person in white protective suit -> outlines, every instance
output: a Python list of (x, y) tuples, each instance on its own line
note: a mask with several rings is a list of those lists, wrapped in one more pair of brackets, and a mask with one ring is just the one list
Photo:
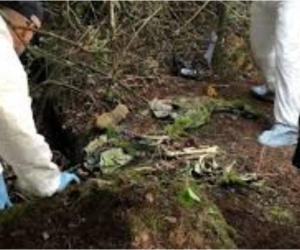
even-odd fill
[[(11, 165), (17, 177), (17, 185), (23, 191), (39, 197), (47, 197), (63, 190), (72, 182), (79, 182), (79, 178), (74, 174), (60, 171), (57, 165), (52, 162), (52, 154), (50, 149), (44, 138), (37, 131), (34, 122), (31, 107), (31, 99), (29, 95), (27, 76), (18, 56), (22, 54), (26, 46), (30, 41), (34, 34), (33, 30), (40, 28), (42, 19), (42, 7), (39, 2), (31, 1), (1, 1), (0, 4), (0, 155), (7, 163)], [(3, 173), (3, 169), (0, 165), (0, 211), (12, 205), (8, 195)]]
[(275, 123), (271, 129), (263, 132), (258, 139), (261, 144), (268, 146), (275, 147), (293, 145), (297, 143), (298, 131), (298, 118), (300, 114), (300, 0), (291, 1), (287, 0), (285, 1), (257, 1), (252, 3), (251, 10), (251, 37), (250, 37), (253, 53), (258, 65), (262, 70), (265, 80), (265, 84), (260, 86), (252, 87), (251, 92), (262, 99), (267, 99), (274, 98), (274, 109)]

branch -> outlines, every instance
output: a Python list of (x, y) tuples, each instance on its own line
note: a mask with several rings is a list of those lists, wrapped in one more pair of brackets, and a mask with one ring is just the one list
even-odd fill
[(94, 67), (88, 64), (81, 62), (77, 62), (71, 61), (61, 57), (57, 56), (53, 56), (52, 54), (48, 53), (41, 49), (36, 47), (29, 46), (28, 49), (33, 53), (39, 53), (44, 56), (47, 57), (64, 64), (66, 66), (70, 67), (79, 66), (82, 68), (87, 68), (95, 73), (98, 73), (109, 79), (111, 79), (111, 77), (106, 73), (105, 73), (97, 68)]
[(71, 85), (54, 80), (47, 80), (43, 82), (40, 85), (40, 86), (53, 85), (59, 86), (70, 89), (74, 91), (84, 95), (90, 98), (94, 105), (96, 105), (97, 101), (95, 99), (92, 95), (87, 93), (80, 89), (72, 85)]
[(211, 0), (207, 0), (196, 12), (183, 26), (177, 29), (174, 33), (177, 35), (179, 35), (180, 31), (184, 28), (198, 16), (207, 5), (210, 1)]

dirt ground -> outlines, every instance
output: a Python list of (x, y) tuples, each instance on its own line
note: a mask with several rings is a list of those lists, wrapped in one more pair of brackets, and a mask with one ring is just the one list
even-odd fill
[[(219, 113), (214, 115), (208, 124), (199, 129), (190, 131), (186, 137), (180, 139), (180, 144), (195, 145), (217, 145), (226, 151), (228, 159), (235, 159), (238, 172), (256, 172), (264, 181), (263, 188), (258, 190), (254, 189), (231, 187), (224, 188), (200, 181), (197, 189), (201, 198), (201, 203), (190, 207), (183, 206), (178, 199), (178, 193), (182, 184), (182, 178), (177, 170), (181, 167), (180, 163), (162, 161), (154, 162), (148, 159), (146, 163), (153, 167), (160, 166), (159, 171), (139, 172), (131, 171), (134, 167), (117, 176), (110, 178), (113, 184), (108, 185), (104, 184), (90, 185), (86, 183), (79, 187), (74, 187), (66, 193), (52, 198), (20, 203), (15, 208), (0, 215), (0, 248), (237, 248), (300, 248), (300, 195), (300, 172), (290, 164), (295, 147), (275, 149), (264, 147), (257, 143), (256, 138), (262, 130), (270, 125), (266, 120), (260, 119), (256, 120), (242, 118), (233, 114)], [(205, 94), (206, 86), (215, 82), (199, 82), (163, 75), (151, 78), (139, 78), (129, 77), (123, 81), (138, 95), (124, 94), (123, 102), (133, 111), (123, 125), (136, 133), (151, 134), (167, 122), (154, 119), (151, 115), (142, 115), (144, 108), (140, 104), (139, 95), (150, 100), (155, 97), (164, 98), (178, 95), (193, 96)], [(249, 88), (253, 83), (243, 82), (231, 84), (227, 87), (217, 88), (219, 97), (231, 98), (240, 97), (247, 99), (266, 114), (272, 115), (272, 104), (259, 102), (249, 97)], [(73, 119), (69, 124), (82, 124), (88, 122), (90, 118), (85, 112), (85, 107), (80, 104), (67, 110), (69, 114), (76, 112), (77, 116), (72, 115)]]

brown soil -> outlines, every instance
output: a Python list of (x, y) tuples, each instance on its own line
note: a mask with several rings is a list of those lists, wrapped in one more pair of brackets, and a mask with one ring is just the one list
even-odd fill
[[(22, 204), (0, 216), (0, 248), (223, 248), (235, 246), (217, 242), (221, 237), (219, 232), (205, 231), (204, 205), (190, 209), (179, 206), (172, 183), (175, 179), (173, 169), (180, 165), (172, 162), (170, 167), (165, 161), (166, 171), (143, 175), (142, 179), (136, 175), (122, 176), (116, 188), (102, 188), (90, 191), (75, 189), (57, 197), (35, 201), (26, 205)], [(195, 131), (191, 131), (186, 138), (181, 139), (178, 143), (192, 143), (196, 145), (218, 145), (227, 152), (228, 159), (235, 159), (237, 163), (236, 169), (240, 172), (254, 172), (263, 178), (265, 188), (261, 190), (242, 188), (222, 188), (204, 183), (205, 199), (215, 203), (227, 222), (236, 231), (236, 236), (226, 235), (233, 240), (238, 248), (300, 248), (300, 174), (291, 164), (294, 147), (275, 149), (263, 147), (257, 143), (256, 138), (261, 131), (270, 125), (266, 120), (248, 120), (232, 114), (219, 113), (215, 115), (209, 124)], [(152, 133), (167, 122), (155, 120), (151, 115), (141, 115), (139, 95), (150, 100), (155, 97), (162, 98), (176, 95), (193, 96), (205, 93), (205, 86), (216, 83), (190, 81), (164, 75), (148, 79), (129, 77), (123, 81), (138, 95), (124, 94), (122, 99), (134, 112), (122, 125), (138, 133)], [(248, 100), (271, 116), (272, 112), (272, 105), (253, 100), (248, 93), (251, 84), (240, 83), (219, 89), (219, 97), (241, 97)], [(280, 213), (270, 216), (273, 207), (279, 207), (293, 215), (291, 221), (287, 215), (282, 217)], [(92, 117), (74, 116), (70, 124), (75, 124), (80, 120), (80, 127)], [(66, 113), (73, 114), (76, 110), (76, 105)], [(77, 111), (82, 114), (82, 104)], [(158, 166), (161, 162), (150, 163)]]

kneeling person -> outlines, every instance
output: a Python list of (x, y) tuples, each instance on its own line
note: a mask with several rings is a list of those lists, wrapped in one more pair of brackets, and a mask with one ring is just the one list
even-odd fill
[[(71, 182), (75, 182), (79, 183), (79, 179), (76, 175), (65, 172), (61, 172), (56, 164), (52, 162), (52, 154), (50, 149), (43, 136), (38, 133), (34, 123), (31, 107), (31, 99), (29, 95), (28, 81), (26, 73), (18, 57), (25, 51), (27, 45), (32, 39), (34, 35), (34, 30), (40, 29), (43, 15), (43, 10), (40, 2), (30, 1), (0, 1), (0, 69), (0, 113), (0, 155), (7, 163), (11, 165), (16, 175), (19, 188), (24, 191), (32, 194), (36, 196), (45, 197), (50, 196), (65, 189)], [(4, 179), (2, 166), (0, 164), (0, 208), (1, 210), (12, 205), (8, 195)]]

